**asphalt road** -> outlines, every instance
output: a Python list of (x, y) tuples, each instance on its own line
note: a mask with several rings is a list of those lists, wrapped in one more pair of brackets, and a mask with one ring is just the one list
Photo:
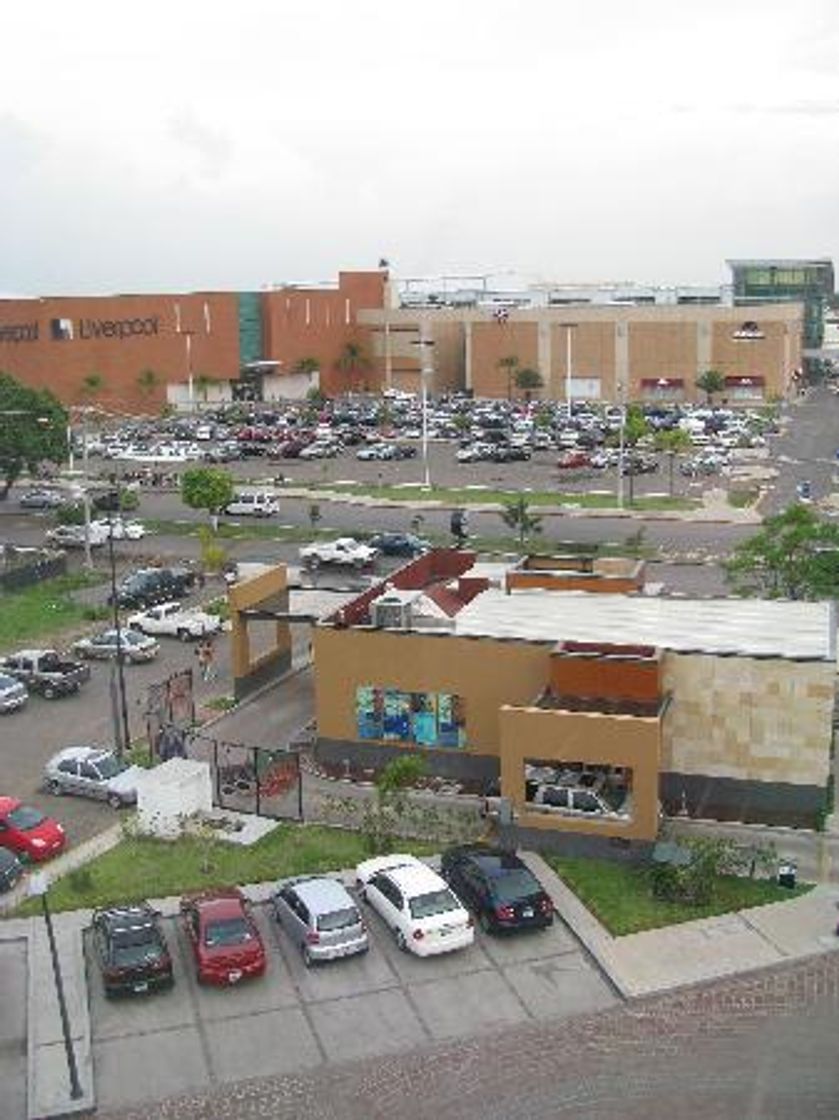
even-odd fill
[(503, 1031), (291, 1076), (264, 1077), (128, 1110), (98, 1111), (99, 1120), (388, 1120), (556, 1120), (783, 1120), (834, 1120), (839, 1110), (839, 953), (638, 1002), (570, 1020), (506, 1026)]

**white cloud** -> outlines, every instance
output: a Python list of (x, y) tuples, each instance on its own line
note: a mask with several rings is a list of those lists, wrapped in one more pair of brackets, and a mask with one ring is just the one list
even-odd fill
[(532, 0), (518, 8), (500, 0), (355, 0), (245, 0), (236, 6), (212, 0), (152, 1), (131, 9), (98, 0), (78, 0), (61, 19), (43, 2), (4, 12), (4, 65), (0, 78), (0, 142), (4, 155), (0, 205), (7, 220), (0, 289), (40, 291), (252, 286), (289, 277), (332, 276), (341, 267), (372, 267), (384, 253), (400, 274), (515, 268), (562, 280), (625, 276), (651, 280), (722, 279), (726, 256), (831, 254), (834, 235), (830, 201), (839, 186), (833, 151), (839, 82), (822, 48), (839, 37), (839, 19), (828, 0), (703, 3)]

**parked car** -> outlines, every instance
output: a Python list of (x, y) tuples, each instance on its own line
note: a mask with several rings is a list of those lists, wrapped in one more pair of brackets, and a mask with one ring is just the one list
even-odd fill
[(119, 630), (110, 628), (74, 642), (73, 649), (78, 655), (86, 659), (110, 659), (121, 655), (124, 661), (131, 664), (151, 661), (158, 655), (160, 648), (157, 640), (135, 630), (123, 628)]
[(556, 465), (560, 470), (584, 468), (591, 465), (591, 459), (587, 452), (579, 450), (567, 450), (560, 455), (557, 460)]
[(0, 894), (13, 889), (21, 879), (24, 873), (23, 865), (17, 856), (10, 850), (0, 847)]
[(368, 545), (378, 551), (381, 555), (403, 557), (414, 557), (430, 550), (431, 544), (427, 541), (413, 534), (393, 532), (383, 532), (374, 535), (368, 539)]
[(473, 919), (442, 878), (429, 867), (411, 855), (377, 856), (358, 865), (355, 875), (359, 897), (377, 911), (393, 934), (399, 949), (422, 957), (450, 951), (470, 945), (474, 939)]
[[(85, 526), (81, 525), (60, 525), (48, 530), (45, 534), (45, 541), (51, 545), (62, 548), (84, 548), (86, 544)], [(91, 548), (100, 547), (104, 545), (108, 539), (107, 532), (99, 527), (94, 528), (94, 524), (92, 521), (88, 527), (87, 542)]]
[(43, 861), (59, 853), (65, 847), (66, 837), (62, 825), (48, 817), (39, 810), (25, 805), (16, 798), (0, 796), (0, 845), (34, 862)]
[(49, 699), (75, 694), (90, 677), (90, 668), (82, 663), (60, 655), (57, 651), (50, 649), (32, 649), (19, 651), (0, 659), (0, 671), (22, 683), (28, 691), (37, 693)]
[(355, 456), (357, 460), (364, 461), (386, 461), (396, 459), (395, 449), (394, 445), (383, 443), (376, 443), (362, 447), (357, 451)]
[(208, 613), (198, 608), (186, 608), (177, 600), (148, 608), (147, 610), (130, 615), (127, 620), (128, 627), (148, 635), (164, 635), (176, 637), (183, 641), (200, 638), (220, 631), (222, 623), (218, 615)]
[(146, 529), (141, 521), (116, 517), (110, 520), (104, 519), (98, 519), (91, 522), (91, 529), (98, 533), (104, 533), (106, 541), (112, 533), (114, 540), (139, 540), (145, 537)]
[(629, 819), (629, 798), (626, 790), (605, 788), (600, 790), (578, 786), (543, 784), (538, 785), (529, 801), (533, 805), (551, 812), (572, 816), (592, 818)]
[(243, 492), (235, 495), (233, 500), (225, 507), (225, 513), (229, 515), (240, 516), (267, 517), (280, 513), (280, 503), (273, 495), (265, 492)]
[[(186, 568), (174, 568), (157, 567), (139, 570), (125, 577), (117, 587), (117, 601), (120, 606), (129, 607), (144, 607), (187, 596), (195, 581), (195, 573)], [(108, 602), (113, 602), (110, 595)]]
[(45, 789), (53, 795), (74, 794), (104, 800), (115, 809), (136, 803), (137, 797), (137, 784), (144, 772), (140, 767), (130, 765), (109, 750), (93, 746), (73, 746), (60, 751), (49, 760), (45, 769)]
[(138, 994), (172, 987), (174, 983), (172, 960), (159, 921), (159, 913), (146, 902), (140, 902), (130, 905), (112, 907), (95, 911), (92, 920), (92, 944), (102, 977), (105, 995), (109, 997), (121, 994)]
[(317, 962), (336, 959), (364, 952), (369, 948), (368, 936), (364, 922), (355, 902), (346, 889), (337, 879), (315, 875), (315, 877), (300, 877), (279, 883), (272, 899), (276, 919), (299, 949), (307, 968)]
[(267, 965), (266, 952), (246, 899), (236, 887), (225, 890), (211, 890), (188, 895), (181, 900), (180, 909), (183, 926), (193, 951), (199, 982), (223, 985), (233, 985), (246, 978), (264, 975)]
[(55, 490), (37, 489), (23, 493), (20, 497), (18, 503), (21, 509), (44, 510), (54, 510), (64, 504), (65, 498), (63, 494)]
[(347, 566), (360, 569), (372, 563), (378, 554), (375, 548), (360, 543), (353, 538), (347, 537), (330, 541), (316, 542), (300, 548), (299, 553), (302, 564), (312, 569), (322, 565)]
[(29, 695), (25, 686), (16, 678), (4, 672), (0, 672), (0, 713), (4, 714), (21, 709), (26, 703)]
[(477, 844), (449, 849), (442, 854), (441, 873), (463, 903), (475, 914), (484, 932), (544, 928), (552, 924), (554, 909), (551, 899), (538, 880), (515, 853), (497, 850), (486, 845)]

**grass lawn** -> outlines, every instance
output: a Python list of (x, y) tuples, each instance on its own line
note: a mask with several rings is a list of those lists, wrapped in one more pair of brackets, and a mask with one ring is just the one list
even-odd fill
[[(186, 891), (216, 886), (268, 881), (296, 874), (333, 871), (353, 866), (369, 856), (360, 833), (322, 827), (283, 823), (256, 844), (244, 847), (221, 841), (187, 838), (172, 842), (141, 838), (126, 838), (110, 851), (57, 881), (50, 889), (50, 907), (56, 911), (87, 908), (154, 897), (176, 896)], [(406, 849), (420, 856), (433, 853), (439, 846), (411, 841)], [(35, 913), (38, 909), (37, 899), (23, 904), (17, 914)]]
[(19, 591), (0, 593), (0, 649), (11, 649), (21, 644), (46, 635), (50, 635), (83, 622), (89, 609), (73, 600), (71, 591), (103, 582), (105, 575), (78, 573), (44, 581)]
[[(616, 508), (618, 504), (616, 494), (608, 492), (513, 491), (472, 488), (454, 488), (432, 487), (429, 491), (420, 486), (379, 486), (350, 483), (340, 485), (326, 482), (308, 484), (308, 489), (314, 492), (327, 491), (343, 495), (364, 496), (397, 502), (420, 503), (426, 501), (452, 505), (489, 504), (500, 505), (523, 492), (530, 506), (556, 506), (569, 505), (584, 508)], [(631, 504), (626, 500), (626, 508), (638, 509), (685, 510), (699, 508), (701, 503), (694, 499), (662, 495), (654, 497), (638, 497)]]
[(623, 935), (789, 899), (810, 890), (810, 885), (802, 885), (793, 890), (777, 886), (774, 881), (723, 876), (718, 881), (714, 900), (707, 905), (695, 907), (657, 900), (652, 895), (648, 870), (604, 860), (573, 858), (545, 855), (546, 859), (567, 885), (613, 935)]

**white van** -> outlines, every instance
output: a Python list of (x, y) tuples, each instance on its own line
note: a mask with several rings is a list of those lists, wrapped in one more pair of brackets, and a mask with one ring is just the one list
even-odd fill
[(280, 512), (280, 505), (278, 499), (271, 493), (255, 491), (257, 492), (244, 492), (236, 494), (225, 510), (227, 514), (237, 516), (269, 517)]

